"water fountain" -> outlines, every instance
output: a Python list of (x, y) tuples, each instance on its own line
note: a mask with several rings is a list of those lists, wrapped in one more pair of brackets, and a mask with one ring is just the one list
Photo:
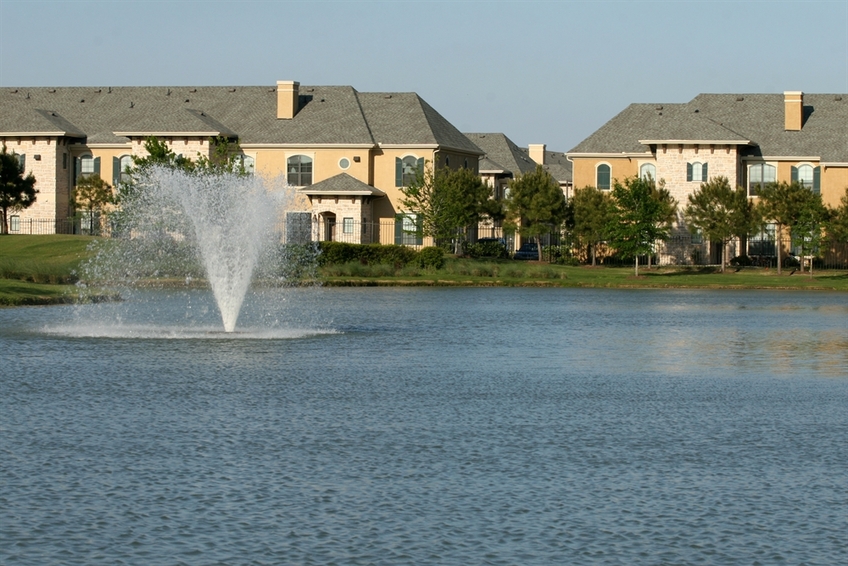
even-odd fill
[[(100, 243), (97, 252), (84, 270), (84, 280), (101, 285), (119, 286), (124, 289), (146, 285), (190, 286), (199, 279), (205, 279), (212, 291), (225, 333), (233, 333), (247, 292), (261, 260), (272, 258), (278, 273), (284, 259), (278, 253), (281, 234), (276, 229), (282, 216), (293, 200), (293, 190), (282, 178), (274, 179), (225, 173), (191, 173), (155, 166), (138, 179), (135, 190), (124, 198), (120, 212), (115, 217), (115, 237)], [(267, 277), (274, 270), (266, 267), (262, 274)]]

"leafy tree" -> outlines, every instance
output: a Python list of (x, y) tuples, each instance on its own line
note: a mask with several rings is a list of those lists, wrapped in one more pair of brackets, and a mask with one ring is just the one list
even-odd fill
[(827, 227), (827, 232), (829, 237), (838, 242), (848, 242), (848, 188), (842, 197), (839, 205), (836, 209), (832, 210)]
[(784, 231), (798, 225), (801, 220), (804, 209), (809, 206), (811, 191), (798, 182), (787, 183), (785, 181), (766, 184), (759, 192), (759, 206), (763, 219), (774, 222), (776, 226), (777, 252), (777, 273), (782, 274), (783, 251), (782, 253)]
[(95, 212), (101, 212), (105, 205), (114, 203), (115, 199), (112, 187), (101, 178), (97, 173), (79, 179), (72, 195), (74, 203), (77, 208), (87, 212), (89, 223), (89, 230), (91, 234), (95, 234)]
[(535, 238), (540, 262), (542, 257), (541, 234), (549, 233), (554, 229), (558, 229), (563, 222), (568, 212), (564, 195), (556, 180), (541, 165), (537, 165), (535, 170), (519, 176), (509, 183), (510, 194), (507, 203), (507, 213), (511, 225), (515, 227), (522, 236)]
[(427, 166), (410, 185), (400, 189), (404, 196), (400, 203), (408, 210), (420, 216), (422, 235), (432, 237), (439, 241), (453, 240), (456, 252), (460, 254), (466, 228), (479, 222), (492, 208), (488, 204), (492, 196), (492, 189), (471, 170), (466, 168), (454, 169)]
[(754, 205), (748, 198), (745, 190), (741, 188), (733, 189), (726, 177), (720, 176), (701, 184), (700, 188), (688, 196), (688, 204), (684, 212), (684, 216), (691, 232), (698, 230), (712, 242), (721, 242), (723, 251), (721, 269), (724, 273), (728, 254), (728, 244), (733, 237), (745, 237), (754, 230), (757, 223)]
[(609, 226), (613, 220), (614, 204), (609, 192), (600, 190), (594, 187), (587, 187), (580, 189), (576, 189), (568, 204), (573, 216), (572, 225), (573, 234), (578, 238), (580, 242), (585, 243), (589, 248), (592, 266), (596, 265), (596, 253), (598, 244), (608, 239), (609, 235)]
[(0, 156), (0, 233), (5, 234), (9, 233), (8, 212), (27, 208), (34, 204), (38, 192), (35, 188), (36, 179), (32, 174), (24, 176), (24, 170), (20, 163), (16, 154), (7, 152), (7, 148), (3, 145)]
[(669, 193), (662, 185), (658, 186), (653, 180), (636, 177), (628, 177), (623, 184), (616, 180), (613, 185), (612, 194), (615, 204), (615, 215), (610, 225), (610, 237), (615, 247), (626, 255), (633, 255), (635, 259), (635, 275), (638, 275), (639, 255), (652, 253), (655, 242), (667, 239), (676, 216), (676, 203)]
[(825, 228), (830, 220), (831, 212), (824, 204), (820, 194), (808, 190), (801, 205), (796, 223), (791, 228), (793, 238), (799, 245), (802, 258), (810, 255), (809, 273), (812, 277), (813, 265), (812, 257), (818, 250), (825, 235)]

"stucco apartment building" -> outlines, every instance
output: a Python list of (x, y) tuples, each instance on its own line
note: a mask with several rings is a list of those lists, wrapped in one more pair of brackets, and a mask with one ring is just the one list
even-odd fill
[(288, 183), (297, 187), (300, 214), (310, 214), (319, 239), (343, 239), (350, 242), (421, 243), (413, 231), (415, 219), (403, 210), (400, 190), (426, 161), (437, 166), (468, 167), (476, 171), (482, 151), (416, 93), (363, 93), (350, 86), (304, 86), (295, 81), (278, 81), (274, 86), (198, 87), (107, 87), (6, 88), (0, 91), (0, 141), (23, 160), (27, 172), (33, 172), (39, 192), (35, 206), (16, 214), (15, 224), (20, 228), (29, 218), (62, 220), (74, 214), (70, 191), (80, 176), (95, 173), (115, 185), (134, 155), (144, 155), (144, 141), (152, 135), (165, 141), (174, 152), (193, 159), (211, 154), (210, 138), (219, 136), (238, 141), (246, 170), (274, 177), (284, 172)]
[[(573, 164), (573, 187), (593, 186), (606, 190), (626, 177), (651, 175), (653, 179), (661, 180), (683, 209), (687, 203), (687, 197), (711, 177), (726, 176), (733, 186), (741, 186), (756, 200), (759, 185), (775, 181), (798, 181), (821, 195), (826, 204), (837, 207), (848, 186), (848, 94), (807, 94), (797, 91), (787, 91), (782, 94), (700, 94), (688, 103), (632, 104), (567, 153), (567, 157)], [(689, 246), (667, 247), (665, 261), (682, 262), (688, 259)], [(681, 218), (676, 234), (678, 243), (689, 237)], [(719, 250), (714, 245), (710, 255), (715, 257)], [(744, 249), (733, 249), (731, 253), (746, 253)], [(744, 246), (746, 242), (737, 242), (737, 248)]]

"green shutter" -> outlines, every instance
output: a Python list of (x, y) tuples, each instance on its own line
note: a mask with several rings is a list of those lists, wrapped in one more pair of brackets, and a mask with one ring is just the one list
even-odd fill
[(687, 163), (687, 179), (686, 177), (687, 182), (691, 182), (693, 178), (693, 167), (691, 163)]
[(113, 163), (112, 168), (112, 174), (113, 186), (116, 187), (118, 186), (120, 182), (121, 172), (121, 168), (120, 163), (121, 161), (119, 157), (113, 157), (112, 162)]
[(396, 167), (396, 187), (403, 187), (403, 170), (402, 161), (400, 157), (396, 157), (395, 163)]
[(81, 158), (79, 157), (75, 157), (77, 158), (74, 158), (75, 165), (74, 174), (73, 184), (76, 185), (76, 181), (80, 178), (81, 174)]
[(813, 183), (812, 192), (820, 195), (821, 189), (821, 166), (813, 168)]
[(798, 173), (798, 169), (796, 166), (792, 166), (791, 169), (791, 182), (796, 183), (794, 182), (798, 182), (798, 177), (799, 179)]
[(100, 157), (95, 157), (94, 160), (94, 173), (99, 175), (101, 171), (100, 166)]
[(424, 165), (425, 161), (423, 157), (417, 160), (417, 169), (419, 174), (423, 176), (424, 169)]
[(702, 167), (702, 181), (707, 183), (708, 179), (708, 164), (703, 162)]

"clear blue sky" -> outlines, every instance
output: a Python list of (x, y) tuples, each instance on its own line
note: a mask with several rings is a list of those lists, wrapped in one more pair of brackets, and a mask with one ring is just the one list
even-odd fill
[(848, 0), (764, 1), (749, 0), (583, 1), (290, 1), (114, 0), (95, 2), (71, 0), (0, 0), (0, 86), (274, 85), (277, 80), (293, 80), (312, 85), (351, 85), (361, 91), (416, 91), (463, 132), (503, 132), (519, 144), (546, 143), (551, 150), (567, 151), (632, 102), (685, 102), (701, 92), (780, 93), (786, 90), (848, 94)]

